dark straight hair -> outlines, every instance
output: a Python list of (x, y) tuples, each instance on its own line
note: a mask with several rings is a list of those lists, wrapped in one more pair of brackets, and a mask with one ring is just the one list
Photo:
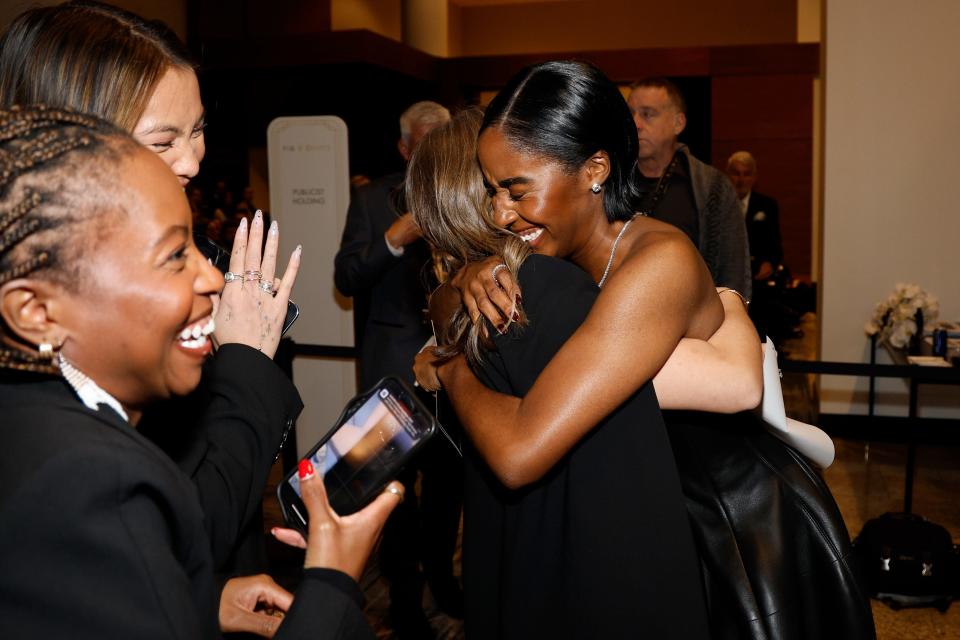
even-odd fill
[(631, 113), (619, 89), (595, 66), (582, 61), (551, 61), (527, 67), (514, 76), (487, 107), (481, 131), (497, 126), (510, 143), (519, 150), (552, 160), (571, 171), (578, 170), (596, 151), (605, 151), (610, 159), (610, 174), (603, 186), (604, 210), (609, 220), (626, 220), (634, 215), (640, 198), (637, 133)]
[(29, 9), (15, 18), (0, 39), (0, 107), (8, 108), (16, 104), (39, 104), (93, 114), (130, 131), (134, 128), (157, 84), (170, 67), (194, 70), (196, 66), (188, 50), (169, 27), (160, 21), (149, 21), (131, 12), (99, 2), (77, 0), (59, 5)]

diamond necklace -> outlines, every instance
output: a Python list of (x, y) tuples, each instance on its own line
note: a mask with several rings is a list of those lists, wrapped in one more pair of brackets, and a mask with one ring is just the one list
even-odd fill
[(608, 276), (612, 266), (618, 245), (627, 229), (636, 217), (636, 214), (635, 216), (626, 221), (614, 241), (611, 250), (609, 258), (602, 276), (598, 284), (598, 288), (602, 288)]

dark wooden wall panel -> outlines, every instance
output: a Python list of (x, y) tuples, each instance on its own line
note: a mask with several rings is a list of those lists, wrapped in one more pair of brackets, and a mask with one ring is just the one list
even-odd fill
[(331, 0), (194, 0), (188, 3), (189, 39), (191, 43), (200, 42), (206, 39), (297, 35), (310, 34), (314, 35), (329, 33), (331, 29)]
[(783, 238), (785, 262), (797, 276), (809, 277), (811, 267), (813, 128), (813, 76), (806, 74), (773, 74), (742, 76), (714, 76), (712, 82), (712, 159), (715, 166), (725, 169), (727, 159), (733, 151), (748, 150), (757, 158), (759, 167), (756, 189), (777, 199), (780, 205), (780, 221)]
[(748, 148), (761, 162), (758, 189), (779, 199), (786, 261), (797, 276), (810, 274), (813, 105), (812, 82), (819, 72), (819, 45), (813, 44), (675, 48), (555, 53), (439, 59), (366, 30), (305, 34), (322, 28), (322, 14), (329, 13), (329, 0), (317, 3), (283, 0), (305, 12), (301, 25), (269, 22), (266, 0), (244, 0), (243, 24), (224, 23), (219, 14), (229, 0), (200, 0), (191, 4), (191, 45), (200, 59), (204, 98), (210, 117), (205, 175), (245, 173), (244, 148), (263, 145), (265, 127), (274, 116), (325, 113), (343, 116), (350, 128), (351, 171), (377, 175), (400, 164), (396, 149), (396, 117), (414, 100), (435, 99), (455, 107), (470, 103), (480, 90), (496, 89), (521, 67), (537, 61), (570, 57), (593, 61), (617, 83), (627, 83), (649, 75), (672, 76), (688, 94), (690, 105), (702, 103), (703, 109), (692, 109), (688, 140), (697, 155), (722, 169), (731, 151)]

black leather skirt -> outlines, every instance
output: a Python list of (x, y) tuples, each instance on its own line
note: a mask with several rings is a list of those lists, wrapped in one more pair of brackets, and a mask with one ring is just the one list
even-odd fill
[(767, 432), (755, 413), (722, 415), (694, 412), (664, 411), (700, 558), (714, 639), (788, 640), (838, 638), (851, 639), (876, 638), (870, 605), (854, 561), (850, 539), (833, 496), (817, 471), (798, 453)]

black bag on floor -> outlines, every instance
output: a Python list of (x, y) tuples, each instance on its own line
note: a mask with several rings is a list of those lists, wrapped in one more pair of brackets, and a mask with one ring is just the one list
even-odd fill
[(866, 586), (871, 596), (887, 604), (892, 608), (933, 606), (944, 612), (948, 608), (960, 585), (960, 565), (957, 553), (949, 532), (943, 527), (915, 514), (887, 513), (867, 522), (854, 542), (854, 546), (861, 565)]

